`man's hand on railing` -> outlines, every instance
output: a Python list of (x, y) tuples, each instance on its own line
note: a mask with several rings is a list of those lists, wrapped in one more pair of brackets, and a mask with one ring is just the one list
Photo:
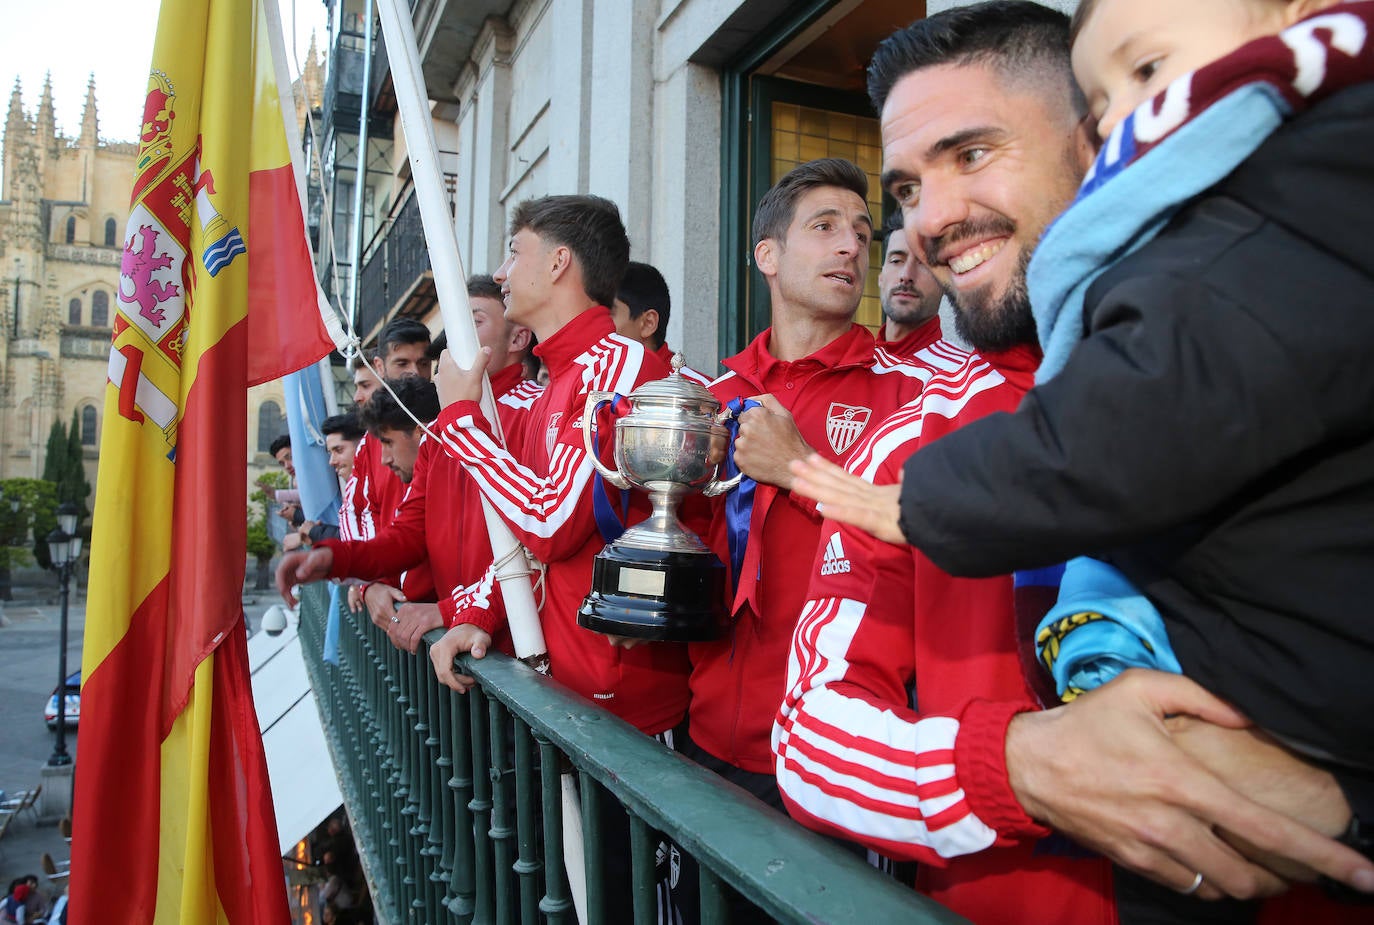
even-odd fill
[(322, 547), (308, 552), (302, 551), (289, 552), (281, 558), (275, 576), (276, 586), (283, 599), (293, 607), (298, 603), (292, 592), (294, 585), (310, 583), (328, 578), (333, 561), (333, 553), (331, 549)]
[(404, 593), (396, 588), (381, 582), (374, 582), (366, 586), (363, 596), (363, 600), (373, 624), (384, 631), (388, 631), (393, 624), (398, 621), (395, 610), (398, 606), (407, 602)]
[(426, 631), (443, 627), (443, 620), (437, 604), (429, 603), (405, 603), (396, 608), (392, 619), (383, 628), (393, 646), (413, 654), (416, 652), (421, 638)]
[(487, 632), (471, 624), (459, 624), (448, 631), (440, 640), (430, 647), (430, 655), (438, 681), (460, 693), (467, 693), (476, 683), (473, 677), (454, 671), (455, 657), (466, 652), (477, 658), (484, 657), (491, 643), (491, 637)]

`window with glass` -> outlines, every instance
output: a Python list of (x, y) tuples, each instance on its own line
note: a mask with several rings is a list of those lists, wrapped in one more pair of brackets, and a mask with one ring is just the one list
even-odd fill
[(68, 310), (68, 324), (74, 326), (79, 326), (82, 322), (82, 301), (78, 298), (73, 298), (69, 301)]
[(109, 322), (109, 294), (102, 290), (96, 290), (92, 297), (91, 325), (99, 327), (108, 326)]
[(269, 452), (271, 444), (278, 436), (285, 432), (285, 424), (280, 406), (275, 401), (267, 400), (260, 406), (259, 411), (257, 448), (258, 452), (265, 453)]
[(80, 423), (80, 441), (83, 446), (96, 447), (98, 442), (97, 429), (97, 411), (94, 405), (87, 405), (81, 410)]

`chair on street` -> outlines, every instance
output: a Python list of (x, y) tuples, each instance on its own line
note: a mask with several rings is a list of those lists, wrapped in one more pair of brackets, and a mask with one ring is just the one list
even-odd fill
[(0, 843), (2, 843), (5, 834), (8, 830), (14, 819), (17, 815), (17, 811), (12, 811), (0, 809)]
[(69, 846), (72, 839), (72, 821), (70, 817), (63, 817), (59, 822), (59, 832)]
[(67, 880), (70, 874), (69, 866), (71, 861), (63, 862), (61, 866), (57, 863), (49, 853), (45, 852), (40, 857), (40, 865), (48, 881), (53, 884), (58, 884)]
[(6, 797), (0, 804), (0, 812), (12, 812), (16, 814), (27, 810), (37, 822), (37, 813), (36, 804), (42, 789), (41, 785), (32, 789), (20, 791)]

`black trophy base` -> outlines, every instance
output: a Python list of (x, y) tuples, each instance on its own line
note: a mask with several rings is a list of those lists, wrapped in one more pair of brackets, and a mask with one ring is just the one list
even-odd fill
[(706, 641), (719, 637), (725, 620), (726, 569), (712, 553), (661, 552), (621, 546), (611, 543), (595, 558), (591, 593), (585, 599), (578, 613), (578, 625), (599, 633), (659, 641)]

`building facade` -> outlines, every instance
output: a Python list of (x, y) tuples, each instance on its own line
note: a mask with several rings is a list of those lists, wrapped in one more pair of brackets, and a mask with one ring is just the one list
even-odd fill
[[(95, 486), (113, 318), (120, 288), (120, 273), (138, 143), (111, 141), (100, 137), (94, 80), (88, 86), (79, 137), (71, 139), (58, 133), (50, 83), (45, 85), (35, 114), (26, 113), (17, 80), (10, 99), (3, 140), (3, 197), (0, 204), (0, 318), (4, 333), (0, 350), (0, 478), (42, 476), (47, 437), (54, 420), (70, 424), (76, 414), (89, 482)], [(266, 451), (272, 439), (287, 430), (280, 382), (250, 389), (246, 408), (249, 424), (245, 458), (250, 486), (257, 475), (276, 465)]]
[[(504, 259), (507, 217), (520, 199), (556, 193), (595, 193), (617, 202), (627, 223), (634, 258), (656, 264), (669, 283), (674, 302), (668, 337), (698, 369), (709, 370), (770, 323), (766, 287), (752, 268), (749, 219), (764, 190), (794, 165), (819, 156), (848, 157), (869, 175), (875, 219), (891, 210), (878, 187), (882, 149), (877, 122), (865, 94), (865, 68), (877, 43), (903, 24), (963, 2), (947, 0), (895, 4), (871, 0), (806, 0), (423, 0), (413, 5), (414, 24), (464, 266), (471, 272), (489, 272)], [(376, 48), (367, 94), (371, 134), (384, 127), (369, 152), (357, 328), (366, 340), (388, 317), (407, 313), (439, 326), (428, 273), (385, 49)], [(344, 74), (338, 49), (362, 59), (363, 0), (331, 3), (331, 59), (324, 106), (346, 85), (359, 95), (361, 82)], [(881, 319), (876, 280), (879, 250), (876, 245), (859, 320), (875, 327)], [(351, 188), (356, 145), (331, 179), (326, 163), (326, 191)], [(336, 105), (335, 133), (357, 133), (356, 114)], [(1074, 2), (1047, 4), (1071, 11)]]

